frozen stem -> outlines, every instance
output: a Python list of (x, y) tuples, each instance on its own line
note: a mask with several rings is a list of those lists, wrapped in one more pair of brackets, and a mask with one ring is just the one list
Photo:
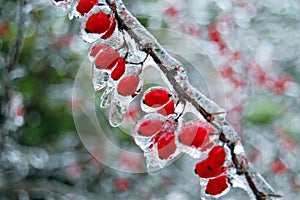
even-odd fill
[[(142, 31), (147, 34), (143, 36), (148, 39), (148, 45), (140, 41), (143, 35), (137, 35), (135, 31), (131, 26), (133, 23), (137, 27), (144, 29), (137, 20), (137, 19), (133, 17), (123, 4), (121, 1), (110, 1), (106, 1), (115, 14), (115, 17), (118, 23), (120, 29), (128, 32), (135, 41), (147, 55), (150, 55), (155, 63), (159, 66), (159, 68), (164, 74), (168, 80), (171, 84), (174, 90), (178, 95), (179, 100), (183, 103), (189, 102), (195, 107), (204, 118), (207, 122), (211, 123), (216, 127), (218, 123), (217, 128), (227, 126), (228, 130), (232, 130), (231, 126), (224, 120), (219, 120), (214, 124), (216, 115), (209, 112), (192, 97), (182, 87), (176, 80), (173, 74), (175, 69), (168, 66), (164, 63), (158, 54), (152, 48), (146, 46), (152, 46), (159, 47), (161, 52), (165, 52), (163, 56), (170, 58), (164, 58), (171, 60), (176, 60), (170, 56), (146, 30)], [(227, 133), (221, 128), (219, 140), (228, 146), (230, 150), (232, 162), (233, 162), (236, 168), (236, 174), (245, 177), (250, 188), (253, 194), (257, 200), (264, 200), (268, 198), (281, 198), (281, 195), (274, 194), (273, 189), (263, 180), (259, 181), (261, 182), (267, 184), (265, 185), (257, 186), (251, 175), (252, 173), (257, 177), (256, 172), (249, 172), (250, 166), (246, 166), (244, 160), (241, 160), (241, 155), (237, 155), (235, 152), (235, 147), (239, 142), (240, 138), (238, 136), (236, 132)], [(126, 12), (127, 16), (125, 17), (130, 18), (130, 24), (121, 18), (118, 13)], [(231, 135), (233, 134), (232, 140), (225, 135)], [(264, 188), (268, 191), (262, 191), (258, 188)], [(258, 179), (262, 179), (262, 177), (258, 175)], [(186, 79), (186, 84), (189, 85), (188, 81)], [(150, 44), (149, 38), (152, 39)], [(210, 103), (214, 104), (211, 100)]]

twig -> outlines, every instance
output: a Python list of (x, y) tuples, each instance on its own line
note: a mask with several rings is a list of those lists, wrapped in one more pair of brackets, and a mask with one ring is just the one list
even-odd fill
[[(189, 102), (197, 109), (207, 122), (211, 122), (214, 126), (213, 119), (214, 114), (208, 112), (194, 99), (185, 91), (175, 79), (173, 75), (169, 70), (174, 70), (164, 64), (157, 54), (153, 50), (151, 47), (146, 47), (141, 49), (148, 55), (149, 54), (152, 58), (154, 62), (158, 65), (160, 69), (165, 75), (168, 80), (179, 97), (179, 101), (184, 103)], [(221, 129), (219, 140), (224, 143), (229, 147), (233, 164), (234, 164), (237, 170), (237, 175), (244, 175), (246, 179), (249, 186), (257, 200), (265, 200), (269, 196), (280, 198), (283, 196), (271, 194), (267, 195), (260, 191), (258, 189), (248, 172), (234, 151), (236, 145), (236, 141), (232, 141), (228, 140)], [(117, 12), (117, 7), (115, 2), (111, 2), (107, 0), (107, 3), (115, 14), (116, 21), (117, 19), (119, 29), (127, 31), (130, 35), (135, 41), (135, 42), (141, 46), (144, 46), (140, 42), (137, 36), (131, 28), (126, 25)]]

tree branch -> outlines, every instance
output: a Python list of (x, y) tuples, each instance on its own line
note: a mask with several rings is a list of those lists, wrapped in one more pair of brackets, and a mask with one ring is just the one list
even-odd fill
[[(172, 71), (176, 71), (181, 68), (172, 68), (166, 65), (160, 57), (153, 49), (153, 47), (157, 47), (168, 60), (174, 60), (174, 58), (170, 57), (166, 51), (164, 50), (147, 30), (143, 30), (144, 36), (151, 39), (152, 44), (145, 44), (138, 38), (142, 37), (137, 35), (134, 30), (131, 26), (137, 27), (140, 29), (144, 29), (141, 24), (137, 21), (125, 7), (121, 1), (117, 1), (113, 2), (106, 1), (115, 14), (115, 17), (118, 23), (120, 29), (127, 31), (135, 41), (141, 48), (145, 53), (150, 55), (154, 61), (165, 75), (168, 80), (179, 97), (179, 101), (184, 102), (190, 102), (199, 112), (204, 118), (207, 122), (211, 123), (215, 127), (219, 128), (219, 126), (215, 124), (215, 120), (219, 122), (221, 127), (227, 126), (227, 132), (221, 128), (219, 140), (224, 143), (229, 147), (232, 161), (236, 168), (236, 174), (240, 176), (243, 175), (246, 179), (248, 184), (254, 195), (257, 200), (264, 200), (268, 197), (280, 198), (283, 196), (274, 194), (272, 189), (267, 183), (263, 188), (268, 188), (269, 192), (270, 193), (266, 194), (258, 189), (258, 188), (247, 170), (250, 166), (245, 166), (245, 164), (240, 157), (242, 156), (235, 153), (235, 146), (240, 142), (240, 138), (238, 136), (228, 124), (224, 119), (216, 120), (214, 113), (210, 113), (184, 90), (180, 84), (176, 80), (173, 75)], [(131, 18), (126, 20), (131, 24), (125, 22), (127, 21), (123, 19), (118, 15), (123, 12), (126, 12), (126, 18)], [(232, 139), (226, 137), (226, 135), (230, 136), (234, 135)], [(190, 85), (187, 80), (185, 84)], [(210, 101), (211, 104), (215, 104), (214, 102)], [(176, 63), (180, 64), (177, 60)], [(262, 182), (265, 183), (264, 179)]]

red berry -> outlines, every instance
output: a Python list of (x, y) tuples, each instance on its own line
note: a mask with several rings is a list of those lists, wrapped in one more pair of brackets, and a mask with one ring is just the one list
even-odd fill
[(271, 171), (275, 174), (284, 174), (288, 171), (287, 170), (286, 166), (282, 160), (278, 159), (275, 159), (270, 163), (270, 167), (269, 165)]
[(201, 146), (205, 140), (206, 141), (208, 136), (208, 132), (206, 128), (199, 126), (192, 125), (192, 126), (187, 124), (182, 130), (180, 134), (179, 135), (179, 139), (182, 144), (189, 146), (193, 146), (197, 148), (201, 147)]
[(113, 70), (111, 74), (111, 78), (114, 80), (118, 80), (125, 72), (125, 66), (126, 62), (124, 58), (120, 57), (119, 57), (116, 62), (117, 65), (116, 66)]
[(209, 34), (211, 40), (217, 43), (222, 50), (225, 46), (226, 48), (226, 45), (224, 41), (220, 32), (218, 31), (217, 26), (218, 25), (214, 24), (210, 26), (208, 30), (209, 31), (208, 35)]
[(79, 13), (83, 16), (84, 14), (89, 12), (93, 7), (94, 5), (98, 3), (98, 0), (80, 0), (76, 8)]
[(161, 130), (157, 132), (151, 140), (152, 145), (151, 143), (150, 148), (154, 147), (153, 146), (153, 144), (157, 143), (160, 138), (165, 132)]
[(166, 116), (174, 113), (174, 108), (175, 110), (174, 105), (174, 101), (170, 101), (169, 103), (165, 105), (162, 109), (158, 110), (157, 113), (161, 114)]
[(207, 159), (204, 160), (196, 164), (195, 168), (195, 172), (199, 177), (204, 178), (209, 178), (214, 177), (219, 175), (225, 171), (225, 168), (221, 167), (217, 168), (211, 168), (208, 164)]
[(173, 133), (169, 132), (165, 133), (164, 133), (159, 139), (157, 143), (158, 147), (158, 154), (161, 159), (167, 159), (176, 151), (175, 136)]
[(110, 26), (106, 33), (102, 36), (101, 37), (102, 39), (106, 39), (112, 36), (113, 33), (116, 27), (116, 21), (113, 17), (112, 15), (111, 20), (112, 21)]
[(162, 128), (163, 124), (161, 120), (147, 120), (143, 122), (140, 126), (138, 132), (139, 130), (140, 135), (145, 136), (151, 136), (157, 133)]
[(161, 89), (153, 89), (145, 95), (144, 99), (144, 103), (149, 106), (154, 108), (159, 107), (163, 105), (169, 101), (170, 97), (171, 96), (167, 90)]
[(128, 189), (130, 185), (129, 182), (130, 181), (126, 178), (119, 178), (115, 179), (115, 185), (118, 192), (126, 192)]
[(210, 179), (207, 184), (205, 192), (210, 195), (216, 195), (220, 194), (225, 190), (228, 188), (227, 177), (228, 176), (224, 175), (213, 179)]
[(117, 86), (117, 90), (120, 95), (125, 96), (129, 96), (134, 94), (137, 89), (139, 82), (139, 78), (134, 75), (130, 75), (130, 76), (125, 77), (122, 79), (120, 81)]
[(211, 141), (210, 141), (209, 137), (207, 137), (204, 142), (202, 146), (201, 147), (201, 151), (203, 152), (213, 147), (214, 145), (215, 144)]
[(107, 46), (97, 45), (96, 45), (92, 47), (90, 55), (93, 57), (95, 57), (100, 50), (103, 49), (107, 48)]
[(116, 62), (120, 56), (120, 54), (111, 47), (107, 46), (103, 47), (96, 47), (94, 48), (95, 50), (92, 49), (91, 55), (92, 54), (94, 55), (97, 49), (99, 48), (99, 51), (95, 54), (97, 54), (97, 56), (95, 60), (95, 64), (97, 68), (102, 69), (109, 69), (113, 67), (116, 63)]
[(107, 14), (105, 13), (96, 13), (92, 15), (91, 15), (87, 21), (86, 24), (85, 31), (88, 33), (94, 33), (101, 34), (105, 32), (109, 29), (111, 22)]
[(216, 146), (208, 153), (207, 163), (210, 168), (215, 169), (220, 167), (224, 164), (226, 155), (226, 153), (223, 147), (221, 146)]

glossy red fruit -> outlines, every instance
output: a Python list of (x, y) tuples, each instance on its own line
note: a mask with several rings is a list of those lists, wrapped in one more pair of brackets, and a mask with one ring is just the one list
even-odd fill
[(100, 50), (107, 48), (107, 46), (97, 45), (96, 45), (92, 47), (90, 54), (92, 57), (95, 57)]
[(169, 132), (165, 133), (159, 138), (159, 139), (157, 143), (158, 149), (158, 155), (160, 159), (167, 159), (176, 151), (175, 136), (173, 133)]
[(86, 23), (85, 31), (88, 33), (92, 33), (101, 34), (107, 31), (109, 28), (111, 24), (111, 22), (109, 16), (105, 13), (95, 13), (90, 16)]
[(107, 39), (113, 35), (111, 34), (113, 34), (116, 27), (116, 21), (112, 15), (111, 17), (110, 21), (111, 19), (111, 24), (109, 28), (106, 33), (102, 36), (100, 37), (103, 39)]
[(216, 178), (210, 179), (207, 184), (205, 192), (210, 195), (218, 195), (222, 193), (224, 191), (229, 187), (227, 181), (227, 177), (228, 176), (224, 175)]
[(207, 159), (204, 160), (196, 164), (195, 168), (195, 172), (199, 177), (204, 178), (210, 178), (215, 177), (219, 175), (225, 171), (225, 168), (221, 167), (217, 168), (211, 168), (208, 164)]
[(122, 96), (129, 96), (134, 94), (137, 89), (139, 82), (139, 78), (134, 75), (130, 75), (130, 76), (125, 77), (122, 79), (120, 81), (117, 86), (117, 92)]
[(159, 107), (167, 103), (169, 100), (171, 96), (167, 90), (161, 89), (157, 88), (159, 89), (154, 89), (146, 94), (144, 98), (144, 104), (149, 105), (147, 106), (152, 107), (154, 108)]
[[(102, 46), (100, 47), (95, 47), (95, 50), (92, 49), (91, 55), (92, 54), (94, 55), (96, 53), (95, 65), (98, 69), (109, 69), (113, 67), (120, 56), (120, 54), (111, 47), (107, 46), (103, 47)], [(99, 49), (97, 53), (96, 52), (96, 50)]]
[(221, 167), (224, 163), (225, 161), (226, 153), (223, 147), (218, 145), (219, 146), (216, 146), (210, 151), (208, 155), (207, 162), (208, 166), (213, 169)]
[(208, 132), (206, 128), (199, 126), (195, 125), (191, 125), (187, 124), (182, 130), (179, 135), (179, 139), (182, 144), (189, 146), (193, 146), (197, 148), (201, 147), (205, 140), (206, 141), (208, 137)]
[(138, 130), (140, 135), (149, 137), (150, 136), (151, 136), (157, 133), (163, 126), (163, 122), (160, 120), (153, 120), (149, 119), (151, 120), (147, 120), (143, 122), (140, 126)]
[(165, 105), (162, 109), (158, 110), (157, 113), (167, 116), (168, 115), (173, 114), (175, 109), (174, 105), (174, 101), (170, 101), (169, 103)]
[[(113, 70), (111, 74), (111, 78), (114, 80), (118, 80), (125, 72), (125, 66), (126, 62), (124, 58), (120, 57), (116, 60), (116, 66)], [(107, 67), (110, 69), (109, 67), (111, 66)]]
[(76, 8), (77, 10), (82, 16), (90, 11), (93, 7), (95, 5), (98, 3), (98, 0), (80, 0)]

